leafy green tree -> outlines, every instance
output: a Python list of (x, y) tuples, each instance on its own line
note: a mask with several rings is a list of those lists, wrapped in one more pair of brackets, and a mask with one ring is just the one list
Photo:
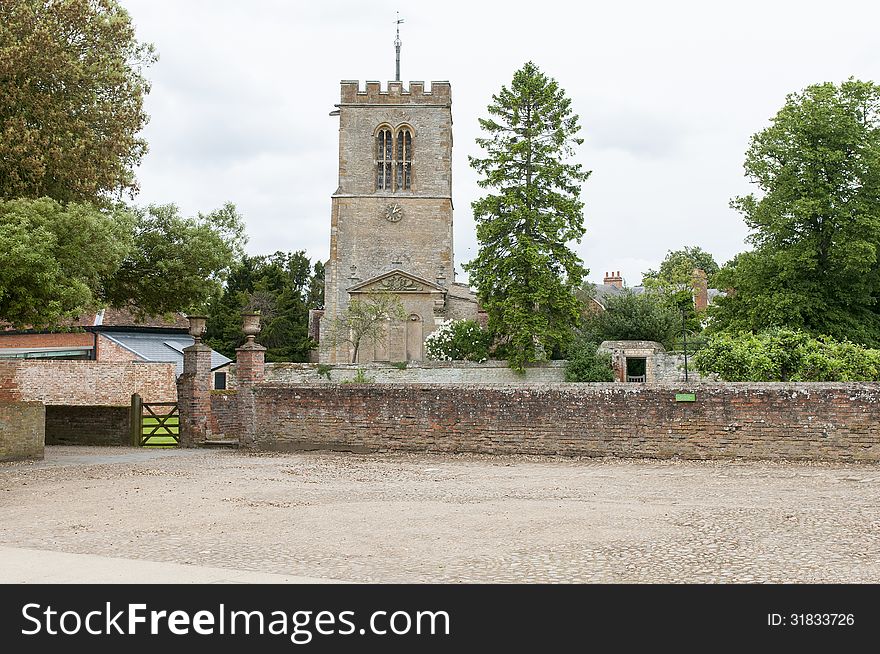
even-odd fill
[(579, 328), (583, 341), (599, 343), (605, 340), (645, 340), (659, 342), (670, 348), (682, 329), (680, 309), (666, 296), (659, 293), (646, 293), (636, 294), (628, 289), (618, 296), (610, 296), (605, 299), (605, 310), (587, 313)]
[(137, 135), (148, 121), (142, 102), (150, 87), (142, 73), (155, 59), (152, 46), (138, 42), (128, 13), (114, 0), (3, 0), (0, 4), (0, 199), (48, 197), (61, 201), (105, 203), (111, 197), (137, 191), (134, 170), (148, 149), (145, 141)]
[(70, 203), (64, 207), (52, 199), (44, 198), (37, 200), (18, 199), (0, 202), (0, 319), (19, 328), (52, 326), (89, 308), (94, 308), (103, 303), (104, 281), (114, 274), (132, 247), (132, 228), (135, 217), (123, 210), (100, 210), (88, 204)]
[(703, 376), (713, 374), (726, 381), (880, 381), (880, 350), (867, 349), (848, 341), (838, 341), (830, 337), (813, 338), (803, 331), (781, 328), (766, 330), (760, 333), (742, 332), (737, 334), (723, 333), (712, 335), (705, 347), (694, 355), (693, 363)]
[(643, 273), (643, 278), (642, 282), (644, 286), (657, 289), (679, 289), (692, 287), (693, 271), (699, 268), (706, 273), (711, 286), (714, 275), (719, 271), (719, 267), (711, 254), (697, 246), (685, 246), (684, 248), (674, 251), (669, 251), (660, 266), (659, 270), (649, 270)]
[(511, 367), (521, 370), (526, 362), (545, 358), (557, 345), (567, 340), (578, 319), (581, 304), (574, 295), (587, 272), (568, 243), (580, 240), (584, 233), (580, 187), (590, 174), (581, 165), (568, 161), (582, 140), (576, 136), (580, 128), (577, 115), (572, 113), (570, 100), (556, 82), (529, 62), (514, 74), (510, 87), (503, 86), (488, 108), (490, 118), (478, 120), (487, 137), (476, 139), (486, 157), (470, 157), (470, 165), (481, 174), (480, 186), (495, 191), (472, 203), (480, 250), (474, 260), (464, 265), (487, 313), (489, 330), (503, 341)]
[(565, 380), (569, 382), (614, 382), (614, 375), (610, 353), (599, 353), (597, 343), (582, 339), (577, 339), (568, 349), (565, 373)]
[(115, 273), (105, 281), (104, 298), (112, 306), (125, 306), (142, 315), (158, 315), (175, 311), (204, 312), (213, 299), (222, 292), (222, 284), (234, 265), (244, 254), (243, 247), (246, 240), (243, 220), (232, 203), (228, 203), (220, 209), (193, 217), (183, 217), (175, 205), (151, 206), (145, 210), (137, 210), (133, 236), (133, 246)]
[(0, 319), (19, 327), (52, 327), (87, 310), (105, 306), (126, 307), (141, 315), (159, 315), (178, 311), (201, 312), (221, 290), (221, 284), (236, 260), (241, 256), (245, 239), (243, 222), (232, 204), (198, 218), (183, 218), (173, 205), (131, 211), (122, 206), (98, 208), (94, 205), (71, 202), (65, 206), (49, 198), (23, 199), (0, 201)]
[(757, 331), (777, 325), (877, 346), (880, 342), (880, 266), (877, 259), (880, 246), (880, 85), (851, 79), (839, 85), (828, 83), (814, 85), (790, 95), (770, 126), (754, 136), (744, 162), (748, 177), (759, 186), (761, 197), (750, 195), (734, 199), (730, 205), (741, 212), (752, 233), (753, 251), (740, 254), (718, 273), (715, 285), (735, 291), (718, 301), (711, 327), (715, 331)]
[(361, 347), (365, 344), (375, 344), (385, 337), (387, 324), (392, 320), (403, 320), (406, 316), (403, 306), (395, 295), (387, 293), (374, 293), (363, 299), (353, 299), (342, 313), (337, 315), (332, 323), (328, 333), (330, 342), (333, 347), (343, 344), (350, 346), (352, 364), (356, 362)]
[(227, 356), (234, 357), (236, 348), (244, 342), (241, 326), (241, 312), (246, 311), (259, 311), (262, 316), (262, 329), (258, 341), (267, 348), (267, 361), (307, 361), (310, 349), (315, 345), (308, 336), (308, 309), (319, 307), (323, 301), (323, 265), (319, 262), (312, 268), (303, 251), (292, 253), (277, 252), (268, 256), (244, 256), (230, 273), (222, 296), (216, 299), (210, 307), (206, 342)]

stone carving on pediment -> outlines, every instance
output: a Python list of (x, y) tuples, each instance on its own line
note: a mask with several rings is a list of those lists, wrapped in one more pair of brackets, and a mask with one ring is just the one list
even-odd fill
[(393, 275), (379, 281), (377, 285), (379, 289), (386, 291), (421, 291), (425, 288), (413, 280), (402, 275)]

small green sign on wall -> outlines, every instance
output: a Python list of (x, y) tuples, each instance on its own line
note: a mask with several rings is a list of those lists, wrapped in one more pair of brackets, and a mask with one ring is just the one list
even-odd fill
[(676, 402), (696, 402), (696, 397), (694, 393), (678, 393), (675, 397)]

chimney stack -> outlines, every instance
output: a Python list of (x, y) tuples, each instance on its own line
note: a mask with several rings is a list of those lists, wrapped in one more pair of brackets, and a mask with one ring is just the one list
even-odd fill
[(696, 311), (699, 312), (706, 310), (708, 306), (708, 285), (706, 272), (698, 268), (694, 268), (692, 275), (692, 281), (694, 302)]
[(606, 285), (614, 286), (618, 288), (623, 288), (623, 279), (620, 274), (620, 271), (613, 272), (609, 275), (607, 271), (604, 278), (602, 282)]

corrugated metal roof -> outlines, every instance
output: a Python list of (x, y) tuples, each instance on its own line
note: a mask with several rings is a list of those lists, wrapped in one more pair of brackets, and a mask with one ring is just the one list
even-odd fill
[[(131, 332), (101, 332), (102, 335), (131, 351), (147, 361), (166, 362), (175, 363), (178, 376), (183, 373), (183, 349), (194, 344), (194, 339), (188, 335), (180, 334), (145, 333)], [(230, 359), (217, 352), (212, 350), (211, 359), (211, 368), (215, 369), (230, 363)]]

